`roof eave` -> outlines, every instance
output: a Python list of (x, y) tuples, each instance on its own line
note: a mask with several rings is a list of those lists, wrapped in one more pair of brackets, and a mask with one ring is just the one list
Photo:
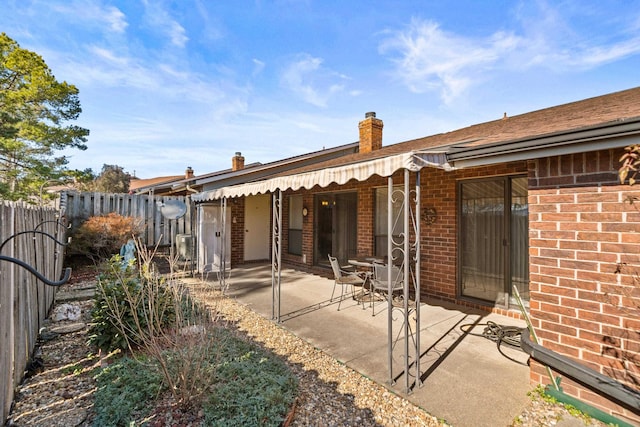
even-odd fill
[(503, 142), (475, 147), (457, 147), (449, 151), (447, 157), (450, 163), (457, 169), (481, 166), (500, 163), (579, 153), (624, 147), (636, 143), (640, 143), (640, 117), (628, 120), (612, 122), (569, 132), (565, 131), (536, 137)]

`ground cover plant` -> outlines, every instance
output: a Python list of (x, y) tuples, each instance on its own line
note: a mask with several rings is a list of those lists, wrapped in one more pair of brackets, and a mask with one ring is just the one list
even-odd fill
[[(200, 412), (202, 425), (210, 426), (227, 426), (250, 425), (279, 426), (283, 421), (296, 396), (297, 380), (281, 359), (230, 329), (218, 326), (212, 331), (213, 351), (208, 362), (210, 369), (215, 372), (213, 381), (199, 408), (182, 408), (193, 414)], [(154, 425), (154, 407), (163, 401), (162, 396), (169, 393), (157, 363), (154, 359), (122, 357), (97, 373), (97, 388), (95, 396), (95, 426)]]

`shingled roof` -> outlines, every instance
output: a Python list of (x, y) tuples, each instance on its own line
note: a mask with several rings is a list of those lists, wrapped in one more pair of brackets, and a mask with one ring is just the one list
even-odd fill
[(560, 133), (568, 133), (599, 126), (633, 120), (640, 120), (640, 87), (631, 89), (509, 117), (474, 125), (449, 132), (437, 134), (382, 147), (376, 151), (365, 154), (359, 153), (287, 172), (287, 175), (355, 163), (411, 151), (440, 150), (448, 152), (488, 145), (535, 139)]
[(386, 146), (368, 153), (357, 153), (273, 175), (262, 181), (231, 187), (207, 194), (197, 195), (194, 199), (210, 200), (224, 196), (229, 197), (290, 188), (310, 188), (315, 184), (323, 186), (331, 182), (342, 183), (349, 179), (365, 179), (373, 174), (386, 176), (401, 167), (418, 169), (425, 166), (439, 167), (446, 170), (483, 164), (498, 163), (511, 160), (536, 158), (573, 152), (584, 152), (628, 145), (631, 139), (637, 143), (640, 135), (640, 87), (513, 116), (474, 125), (449, 132), (437, 134)]

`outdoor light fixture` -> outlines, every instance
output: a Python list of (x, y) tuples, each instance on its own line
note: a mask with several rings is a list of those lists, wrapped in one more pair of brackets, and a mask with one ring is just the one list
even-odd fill
[(305, 207), (302, 208), (302, 213), (303, 217), (306, 217), (308, 214), (308, 209)]

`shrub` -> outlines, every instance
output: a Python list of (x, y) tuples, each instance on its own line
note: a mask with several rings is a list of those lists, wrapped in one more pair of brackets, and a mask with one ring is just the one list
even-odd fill
[(175, 309), (170, 289), (164, 286), (150, 286), (147, 279), (139, 274), (138, 270), (130, 265), (123, 269), (122, 259), (119, 255), (115, 255), (102, 267), (99, 275), (94, 304), (91, 314), (92, 319), (90, 331), (89, 342), (104, 351), (125, 350), (140, 346), (145, 338), (142, 334), (147, 334), (156, 329), (171, 325), (175, 320)]
[(139, 222), (136, 218), (123, 216), (116, 213), (110, 213), (103, 216), (97, 216), (91, 217), (86, 221), (76, 230), (72, 236), (72, 240), (67, 249), (68, 254), (73, 255), (77, 254), (86, 256), (98, 263), (108, 259), (114, 254), (118, 254), (122, 245), (132, 238), (141, 233)]
[[(121, 257), (115, 256), (105, 266), (99, 277), (96, 301), (92, 316), (91, 342), (106, 350), (118, 348), (131, 350), (132, 355), (146, 360), (136, 368), (144, 370), (148, 366), (162, 377), (162, 389), (172, 394), (175, 404), (183, 409), (203, 407), (208, 425), (244, 425), (265, 424), (265, 420), (275, 420), (267, 424), (279, 425), (295, 394), (295, 378), (280, 359), (220, 327), (214, 320), (209, 308), (193, 300), (186, 289), (177, 281), (165, 280), (148, 267), (153, 258), (148, 251), (138, 245), (139, 270), (133, 264), (123, 265)], [(218, 397), (208, 397), (219, 391)]]
[(164, 378), (165, 383), (179, 405), (184, 407), (199, 403), (214, 379), (208, 360), (211, 350), (211, 340), (207, 339), (212, 320), (211, 311), (192, 300), (184, 287), (179, 282), (168, 280), (156, 274), (150, 266), (153, 257), (146, 248), (137, 245), (140, 262), (124, 265), (120, 256), (115, 256), (102, 268), (103, 272), (99, 276), (96, 298), (93, 310), (89, 342), (106, 351), (117, 349), (130, 350), (135, 357), (140, 354), (154, 360)]

